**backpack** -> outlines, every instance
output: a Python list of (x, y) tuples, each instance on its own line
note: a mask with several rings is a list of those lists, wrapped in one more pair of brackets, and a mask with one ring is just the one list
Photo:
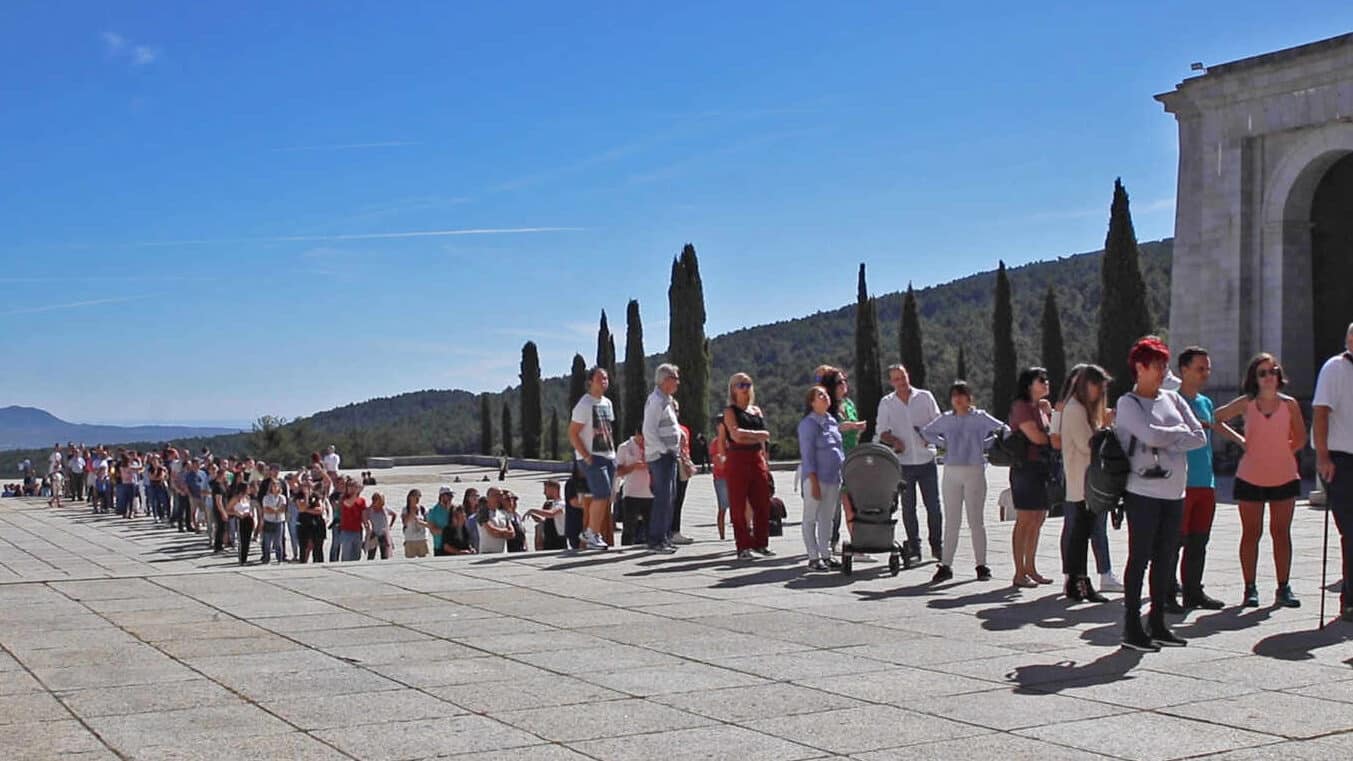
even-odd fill
[(1131, 439), (1129, 449), (1125, 452), (1117, 435), (1111, 428), (1102, 428), (1093, 434), (1090, 443), (1091, 458), (1085, 478), (1085, 497), (1087, 509), (1098, 516), (1118, 508), (1125, 494), (1129, 475), (1131, 471), (1130, 457), (1136, 445), (1135, 436)]
[(996, 437), (988, 453), (988, 461), (991, 466), (1020, 468), (1028, 462), (1028, 448), (1030, 443), (1027, 437), (1019, 430), (1012, 430), (1002, 436)]

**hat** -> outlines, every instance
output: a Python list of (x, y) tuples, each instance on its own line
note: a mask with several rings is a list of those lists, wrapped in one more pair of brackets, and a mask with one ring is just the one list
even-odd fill
[(439, 493), (438, 491), (439, 496), (449, 494), (454, 494), (454, 491), (448, 486), (440, 486)]

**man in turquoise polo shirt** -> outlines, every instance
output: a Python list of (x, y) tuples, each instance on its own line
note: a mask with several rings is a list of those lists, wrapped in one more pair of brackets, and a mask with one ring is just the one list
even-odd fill
[(1225, 603), (1206, 595), (1202, 581), (1208, 544), (1216, 507), (1215, 475), (1213, 465), (1212, 431), (1214, 406), (1212, 400), (1201, 392), (1211, 374), (1211, 361), (1206, 349), (1195, 346), (1184, 349), (1179, 355), (1178, 364), (1181, 381), (1179, 391), (1188, 402), (1203, 428), (1208, 441), (1206, 446), (1187, 452), (1187, 480), (1181, 531), (1181, 545), (1180, 574), (1183, 599), (1178, 612), (1190, 608), (1221, 610)]

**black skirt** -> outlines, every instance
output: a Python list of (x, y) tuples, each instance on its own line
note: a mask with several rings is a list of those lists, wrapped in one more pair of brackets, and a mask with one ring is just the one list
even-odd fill
[(1301, 484), (1298, 479), (1276, 486), (1258, 486), (1236, 477), (1233, 487), (1233, 497), (1236, 501), (1257, 502), (1267, 502), (1291, 500), (1299, 497)]

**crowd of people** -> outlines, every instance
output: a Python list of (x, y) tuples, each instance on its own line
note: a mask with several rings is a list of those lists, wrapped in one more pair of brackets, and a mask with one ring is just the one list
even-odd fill
[[(1272, 544), (1275, 606), (1300, 607), (1291, 585), (1291, 525), (1301, 484), (1296, 456), (1309, 441), (1302, 409), (1283, 389), (1288, 381), (1278, 360), (1265, 352), (1250, 360), (1238, 398), (1218, 408), (1204, 392), (1211, 375), (1211, 359), (1203, 347), (1187, 347), (1173, 361), (1165, 343), (1148, 335), (1131, 348), (1132, 389), (1109, 408), (1110, 374), (1095, 364), (1076, 365), (1065, 380), (1059, 400), (1050, 399), (1048, 371), (1035, 366), (1021, 371), (1008, 420), (1002, 421), (973, 405), (973, 392), (962, 379), (950, 385), (946, 413), (928, 390), (914, 387), (904, 365), (887, 368), (892, 392), (881, 400), (875, 421), (860, 421), (844, 370), (825, 365), (816, 369), (797, 430), (800, 464), (795, 479), (803, 500), (802, 534), (809, 571), (837, 569), (842, 522), (850, 530), (855, 512), (842, 474), (847, 455), (871, 426), (876, 441), (897, 453), (903, 480), (898, 494), (908, 566), (922, 558), (919, 504), (925, 505), (926, 543), (937, 564), (932, 583), (953, 579), (962, 522), (968, 521), (975, 578), (992, 580), (985, 527), (988, 454), (997, 446), (1012, 458), (1006, 500), (1013, 509), (1011, 584), (1021, 590), (1053, 583), (1036, 565), (1042, 525), (1054, 506), (1063, 510), (1061, 553), (1064, 597), (1073, 602), (1107, 603), (1104, 591), (1122, 591), (1125, 610), (1123, 646), (1145, 651), (1187, 644), (1169, 628), (1165, 614), (1226, 605), (1207, 594), (1203, 580), (1217, 497), (1212, 444), (1216, 435), (1243, 449), (1231, 496), (1239, 503), (1243, 607), (1259, 606), (1258, 557), (1266, 512)], [(616, 543), (615, 525), (622, 525), (620, 543), (667, 555), (692, 542), (680, 532), (687, 481), (696, 473), (690, 431), (679, 420), (680, 368), (662, 363), (636, 429), (617, 445), (607, 371), (593, 367), (567, 430), (575, 455), (568, 479), (544, 481), (538, 509), (520, 510), (518, 495), (505, 488), (466, 488), (459, 502), (451, 486), (441, 486), (434, 506), (425, 509), (419, 490), (409, 490), (397, 512), (379, 492), (361, 495), (374, 478), (341, 476), (336, 450), (313, 454), (307, 468), (283, 475), (277, 464), (181, 452), (173, 447), (151, 453), (55, 446), (44, 478), (26, 461), (17, 491), (48, 490), (53, 507), (68, 499), (128, 518), (141, 513), (184, 532), (204, 532), (212, 551), (235, 551), (241, 564), (250, 562), (250, 544), (259, 539), (261, 562), (330, 562), (391, 557), (397, 520), (406, 557), (572, 549), (602, 551)], [(769, 471), (769, 432), (750, 375), (736, 372), (728, 381), (726, 403), (708, 445), (722, 540), (731, 521), (738, 560), (775, 555), (768, 542), (785, 515)], [(1316, 384), (1311, 443), (1342, 543), (1343, 585), (1341, 616), (1353, 622), (1353, 599), (1348, 588), (1353, 537), (1353, 331), (1349, 326), (1346, 351), (1324, 364)], [(1107, 510), (1090, 475), (1115, 451), (1128, 465), (1125, 482)], [(1109, 520), (1128, 527), (1128, 553), (1121, 582), (1114, 571), (1107, 535)], [(1150, 607), (1144, 624), (1141, 604), (1149, 570)], [(1088, 570), (1090, 552), (1095, 554), (1097, 586)]]

